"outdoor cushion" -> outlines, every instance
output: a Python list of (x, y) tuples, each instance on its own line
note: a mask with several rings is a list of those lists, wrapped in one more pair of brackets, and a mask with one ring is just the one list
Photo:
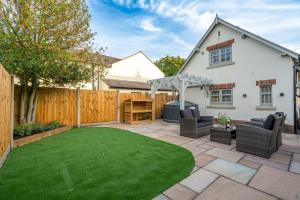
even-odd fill
[(199, 109), (191, 109), (194, 119), (195, 117), (199, 123), (200, 122), (203, 120), (200, 118), (200, 114), (198, 110)]
[(276, 117), (280, 117), (284, 116), (284, 113), (282, 112), (275, 112), (274, 116)]
[(197, 128), (200, 128), (213, 125), (213, 123), (211, 122), (198, 122), (197, 124)]
[(270, 114), (266, 119), (263, 124), (263, 128), (270, 130), (273, 130), (274, 125), (275, 121), (275, 116), (272, 114)]
[(187, 109), (183, 110), (180, 110), (180, 112), (181, 118), (188, 119), (194, 118), (192, 113), (191, 109)]

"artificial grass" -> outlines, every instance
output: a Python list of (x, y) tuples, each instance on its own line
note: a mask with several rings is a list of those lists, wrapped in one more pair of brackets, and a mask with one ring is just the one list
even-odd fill
[(109, 128), (79, 128), (70, 130), (60, 135), (53, 136), (15, 149), (11, 152), (3, 166), (0, 170), (0, 199), (6, 200), (23, 199), (30, 200), (57, 199), (99, 199), (107, 200), (111, 199), (115, 200), (122, 199), (134, 200), (151, 199), (188, 175), (191, 171), (194, 165), (194, 160), (191, 153), (180, 147), (160, 141), (149, 138), (124, 130)]

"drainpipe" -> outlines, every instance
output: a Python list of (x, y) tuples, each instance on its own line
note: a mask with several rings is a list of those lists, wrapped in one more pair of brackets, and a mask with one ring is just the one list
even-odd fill
[(297, 76), (296, 67), (296, 63), (294, 63), (293, 68), (293, 106), (294, 110), (293, 108), (294, 112), (294, 134), (297, 134), (297, 107), (296, 103), (297, 97), (296, 99), (297, 94), (297, 90), (296, 86), (297, 82), (296, 74)]
[(300, 55), (298, 55), (298, 59), (294, 61), (293, 70), (293, 99), (294, 103), (293, 101), (294, 113), (294, 134), (297, 134), (297, 86), (296, 88), (297, 80), (297, 71), (296, 66), (300, 64)]

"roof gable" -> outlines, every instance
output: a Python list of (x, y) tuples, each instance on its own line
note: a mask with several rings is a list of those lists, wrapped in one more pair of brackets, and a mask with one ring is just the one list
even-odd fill
[(193, 56), (199, 49), (199, 48), (204, 42), (210, 34), (215, 27), (219, 24), (221, 24), (227, 27), (240, 33), (241, 35), (249, 37), (263, 44), (281, 52), (293, 58), (298, 59), (299, 55), (299, 54), (279, 45), (272, 42), (252, 33), (232, 24), (226, 21), (221, 19), (217, 16), (216, 17), (214, 21), (210, 26), (203, 36), (189, 55), (185, 62), (182, 66), (178, 72), (179, 73), (183, 72), (182, 71), (189, 62)]

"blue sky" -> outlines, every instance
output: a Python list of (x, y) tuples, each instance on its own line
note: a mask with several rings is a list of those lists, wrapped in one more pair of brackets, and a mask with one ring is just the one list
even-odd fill
[(286, 47), (300, 53), (300, 0), (241, 0), (194, 0), (117, 0), (88, 0), (88, 4), (91, 17), (91, 27), (92, 31), (98, 33), (95, 37), (95, 44), (99, 47), (107, 47), (108, 49), (106, 54), (122, 58), (141, 50), (145, 52), (151, 59), (155, 60), (166, 55), (179, 55), (186, 58), (190, 52), (202, 36), (212, 22), (216, 14), (223, 19), (228, 21), (245, 29)]

